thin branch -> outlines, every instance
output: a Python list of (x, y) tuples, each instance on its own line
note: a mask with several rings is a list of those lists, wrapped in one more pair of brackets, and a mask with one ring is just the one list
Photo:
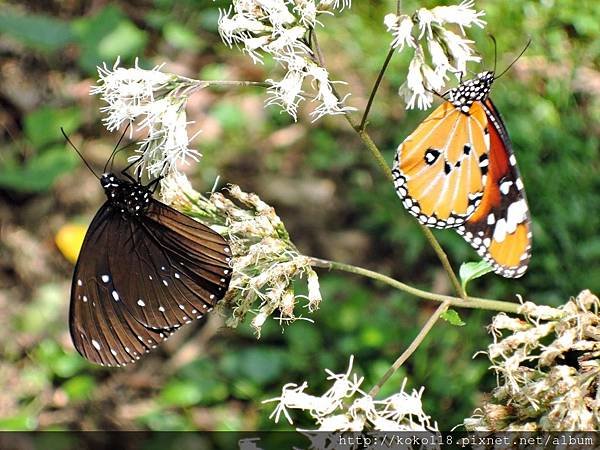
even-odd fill
[(416, 288), (377, 272), (344, 263), (311, 257), (311, 266), (316, 267), (343, 271), (367, 277), (384, 283), (397, 289), (423, 299), (444, 303), (454, 306), (464, 308), (487, 310), (519, 314), (520, 304), (512, 302), (499, 300), (492, 300), (474, 297), (465, 296), (465, 298), (456, 297), (433, 293)]
[(429, 319), (409, 346), (397, 359), (376, 384), (371, 389), (368, 394), (373, 398), (378, 394), (383, 385), (402, 365), (416, 350), (426, 337), (442, 314), (447, 310), (451, 303), (448, 299), (440, 305)]
[(370, 112), (375, 96), (383, 78), (384, 74), (395, 51), (395, 48), (390, 48), (380, 71), (373, 87), (362, 118), (359, 128), (360, 131), (364, 131), (366, 127), (368, 116)]
[[(466, 295), (462, 287), (451, 266), (447, 256), (429, 228), (419, 223), (422, 232), (437, 255), (455, 290), (460, 297), (465, 299)], [(393, 183), (393, 176), (391, 170), (387, 164), (380, 151), (369, 135), (366, 130), (361, 130), (360, 127), (352, 117), (348, 114), (344, 114), (347, 121), (357, 133), (376, 161), (379, 167), (388, 180)]]
[(317, 39), (317, 34), (315, 29), (312, 29), (310, 35), (311, 41), (311, 48), (313, 48), (315, 55), (316, 63), (320, 66), (324, 68), (325, 68), (325, 62), (324, 57)]
[[(393, 183), (394, 179), (391, 170), (377, 146), (364, 128), (368, 114), (368, 110), (366, 110), (360, 125), (354, 120), (350, 114), (346, 112), (344, 116), (353, 129), (357, 132), (360, 138), (366, 146), (377, 163), (380, 169), (389, 181)], [(462, 298), (466, 300), (466, 294), (463, 289), (451, 266), (447, 256), (431, 231), (426, 226), (419, 224), (422, 232), (438, 257), (457, 294)], [(317, 38), (316, 33), (313, 29), (310, 35), (315, 56), (316, 61), (321, 67), (325, 67), (324, 59)], [(374, 86), (367, 108), (369, 108), (375, 95), (387, 66), (393, 50), (391, 49), (380, 73), (380, 76)], [(334, 87), (331, 88), (338, 99), (341, 99)]]
[(206, 83), (207, 86), (235, 86), (244, 87), (248, 86), (261, 87), (270, 87), (270, 83), (256, 81), (236, 80), (200, 80), (199, 83)]
[(269, 88), (271, 85), (265, 82), (241, 80), (198, 80), (181, 76), (178, 76), (179, 79), (186, 82), (188, 86), (182, 89), (182, 94), (189, 95), (199, 90), (209, 87), (256, 87)]

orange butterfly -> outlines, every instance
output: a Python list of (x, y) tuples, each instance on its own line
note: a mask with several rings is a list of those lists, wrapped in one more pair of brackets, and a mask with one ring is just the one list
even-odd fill
[(520, 277), (525, 273), (530, 258), (531, 242), (531, 222), (524, 189), (506, 128), (489, 95), (495, 77), (493, 71), (485, 71), (443, 94), (445, 101), (399, 146), (393, 166), (394, 184), (405, 208), (422, 224), (437, 228), (455, 228), (476, 250), (479, 255), (491, 264), (495, 272), (505, 277)]

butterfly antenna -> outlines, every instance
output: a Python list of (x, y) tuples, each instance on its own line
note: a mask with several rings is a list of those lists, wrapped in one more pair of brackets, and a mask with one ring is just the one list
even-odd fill
[(128, 124), (120, 137), (111, 154), (104, 167), (103, 171), (105, 174), (110, 162), (111, 168), (112, 171), (112, 164), (117, 153), (121, 150), (119, 147), (130, 125)]
[(519, 54), (500, 75), (493, 77), (496, 79), (500, 78), (503, 75), (516, 63), (529, 47), (532, 41), (530, 37), (527, 43), (523, 49)]
[(76, 152), (82, 160), (87, 167), (97, 179), (100, 179), (93, 169), (83, 156), (82, 154), (72, 142), (62, 127), (60, 129), (62, 133), (66, 140), (69, 144)]
[(492, 40), (494, 48), (494, 64), (493, 71), (494, 75), (496, 73), (497, 65), (497, 41), (495, 37), (491, 34), (488, 35), (491, 40)]

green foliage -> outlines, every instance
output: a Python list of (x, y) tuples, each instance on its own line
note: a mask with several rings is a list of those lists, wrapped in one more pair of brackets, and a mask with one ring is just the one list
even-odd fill
[(62, 386), (65, 392), (71, 401), (81, 401), (90, 399), (96, 386), (96, 379), (90, 375), (77, 375), (68, 379)]
[(46, 367), (49, 371), (49, 375), (64, 378), (70, 378), (82, 369), (88, 365), (78, 354), (71, 352), (67, 352), (63, 349), (53, 340), (47, 339), (42, 341), (34, 351), (31, 357), (42, 367)]
[(452, 325), (457, 326), (463, 326), (467, 324), (461, 319), (461, 318), (459, 314), (456, 310), (450, 309), (449, 309), (443, 313), (440, 317)]
[(14, 158), (6, 159), (0, 163), (0, 186), (22, 192), (42, 192), (49, 189), (60, 175), (70, 171), (77, 165), (77, 156), (65, 151), (65, 146), (60, 146), (53, 146), (27, 159), (24, 163), (19, 163)]
[(95, 74), (97, 66), (104, 62), (109, 65), (119, 57), (126, 61), (130, 61), (136, 56), (141, 55), (147, 41), (147, 35), (125, 16), (118, 7), (110, 5), (100, 10), (93, 16), (80, 19), (73, 23), (73, 28), (82, 51), (79, 61), (81, 67), (91, 74)]
[(23, 414), (18, 414), (18, 415), (2, 418), (0, 418), (0, 430), (23, 431), (31, 431), (36, 429), (37, 423), (36, 419), (33, 415)]
[(34, 14), (29, 14), (25, 15), (14, 12), (3, 6), (3, 10), (0, 14), (0, 34), (5, 34), (18, 41), (33, 48), (49, 52), (59, 50), (68, 44), (72, 42), (74, 37), (69, 23), (55, 18)]
[(44, 106), (39, 109), (28, 114), (25, 118), (24, 129), (26, 137), (31, 144), (36, 148), (43, 147), (49, 144), (63, 141), (64, 139), (60, 129), (63, 128), (67, 135), (77, 130), (81, 124), (81, 113), (80, 109), (76, 107), (64, 108), (59, 109), (52, 107)]
[(166, 42), (179, 49), (192, 50), (198, 51), (202, 50), (202, 42), (194, 32), (188, 28), (176, 22), (167, 22), (163, 28), (163, 34)]
[(492, 272), (493, 270), (492, 266), (487, 262), (483, 260), (476, 262), (469, 262), (461, 264), (459, 271), (459, 275), (461, 282), (461, 287), (466, 291), (467, 284), (472, 280), (483, 276), (488, 273)]

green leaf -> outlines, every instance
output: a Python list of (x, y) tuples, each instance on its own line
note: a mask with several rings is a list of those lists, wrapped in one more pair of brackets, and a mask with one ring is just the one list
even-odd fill
[(60, 49), (72, 41), (74, 36), (69, 23), (50, 17), (32, 14), (24, 15), (8, 10), (4, 4), (2, 13), (0, 13), (0, 34), (13, 38), (28, 46), (45, 51), (55, 51)]
[(33, 353), (33, 358), (39, 366), (48, 369), (53, 374), (62, 378), (69, 378), (88, 365), (78, 354), (64, 351), (56, 342), (50, 339), (46, 339), (40, 343)]
[[(155, 431), (190, 431), (194, 429), (187, 418), (174, 412), (159, 410), (150, 413), (138, 419), (149, 428)], [(173, 438), (172, 435), (168, 435), (171, 442)]]
[(464, 322), (456, 311), (452, 309), (449, 309), (440, 316), (442, 319), (448, 322), (452, 325), (457, 326), (463, 326), (467, 324)]
[(73, 27), (81, 47), (79, 63), (88, 73), (95, 74), (97, 66), (105, 62), (110, 66), (119, 56), (124, 60), (131, 60), (136, 56), (142, 54), (147, 41), (147, 35), (125, 16), (120, 9), (112, 5), (102, 8), (95, 16), (82, 18), (75, 22)]
[(72, 378), (65, 382), (62, 386), (67, 395), (72, 401), (83, 400), (90, 398), (93, 391), (96, 385), (95, 379), (89, 375), (79, 375)]
[(147, 40), (146, 34), (135, 26), (132, 22), (126, 21), (121, 21), (118, 26), (103, 38), (98, 44), (98, 52), (102, 60), (112, 60), (119, 56), (126, 58), (134, 56), (143, 49)]
[(165, 39), (169, 44), (178, 49), (193, 50), (199, 50), (203, 47), (201, 41), (195, 33), (184, 26), (176, 22), (167, 22), (163, 29), (163, 34)]
[(172, 406), (189, 406), (199, 403), (203, 396), (201, 389), (196, 383), (189, 381), (172, 380), (164, 387), (160, 395), (162, 402), (167, 405)]
[(212, 110), (210, 114), (218, 120), (223, 128), (227, 131), (239, 130), (240, 128), (245, 126), (246, 122), (246, 118), (243, 112), (238, 105), (225, 101), (220, 101)]
[(81, 113), (80, 109), (76, 107), (60, 109), (49, 107), (42, 107), (37, 110), (30, 113), (26, 116), (24, 126), (26, 135), (28, 139), (34, 147), (39, 148), (52, 143), (63, 142), (64, 138), (60, 130), (62, 126), (67, 134), (71, 133), (77, 130), (81, 123)]
[(21, 415), (9, 416), (11, 417), (0, 418), (0, 430), (7, 431), (26, 431), (35, 429), (37, 424), (35, 417), (25, 414), (19, 414)]
[(54, 147), (42, 153), (29, 158), (23, 166), (19, 166), (13, 162), (5, 162), (0, 168), (0, 186), (22, 192), (42, 192), (48, 190), (53, 184), (59, 176), (73, 169), (77, 164), (77, 158), (74, 152), (66, 150), (63, 146), (59, 147)]
[(281, 374), (284, 368), (284, 362), (286, 357), (286, 353), (276, 348), (263, 347), (246, 349), (236, 352), (230, 352), (221, 360), (221, 369), (233, 378), (245, 378), (259, 385), (264, 385), (277, 379)]
[(470, 262), (462, 264), (459, 270), (459, 275), (461, 280), (461, 284), (464, 290), (466, 290), (466, 286), (468, 282), (476, 278), (478, 278), (488, 273), (494, 271), (491, 265), (485, 261), (482, 260), (478, 262)]

